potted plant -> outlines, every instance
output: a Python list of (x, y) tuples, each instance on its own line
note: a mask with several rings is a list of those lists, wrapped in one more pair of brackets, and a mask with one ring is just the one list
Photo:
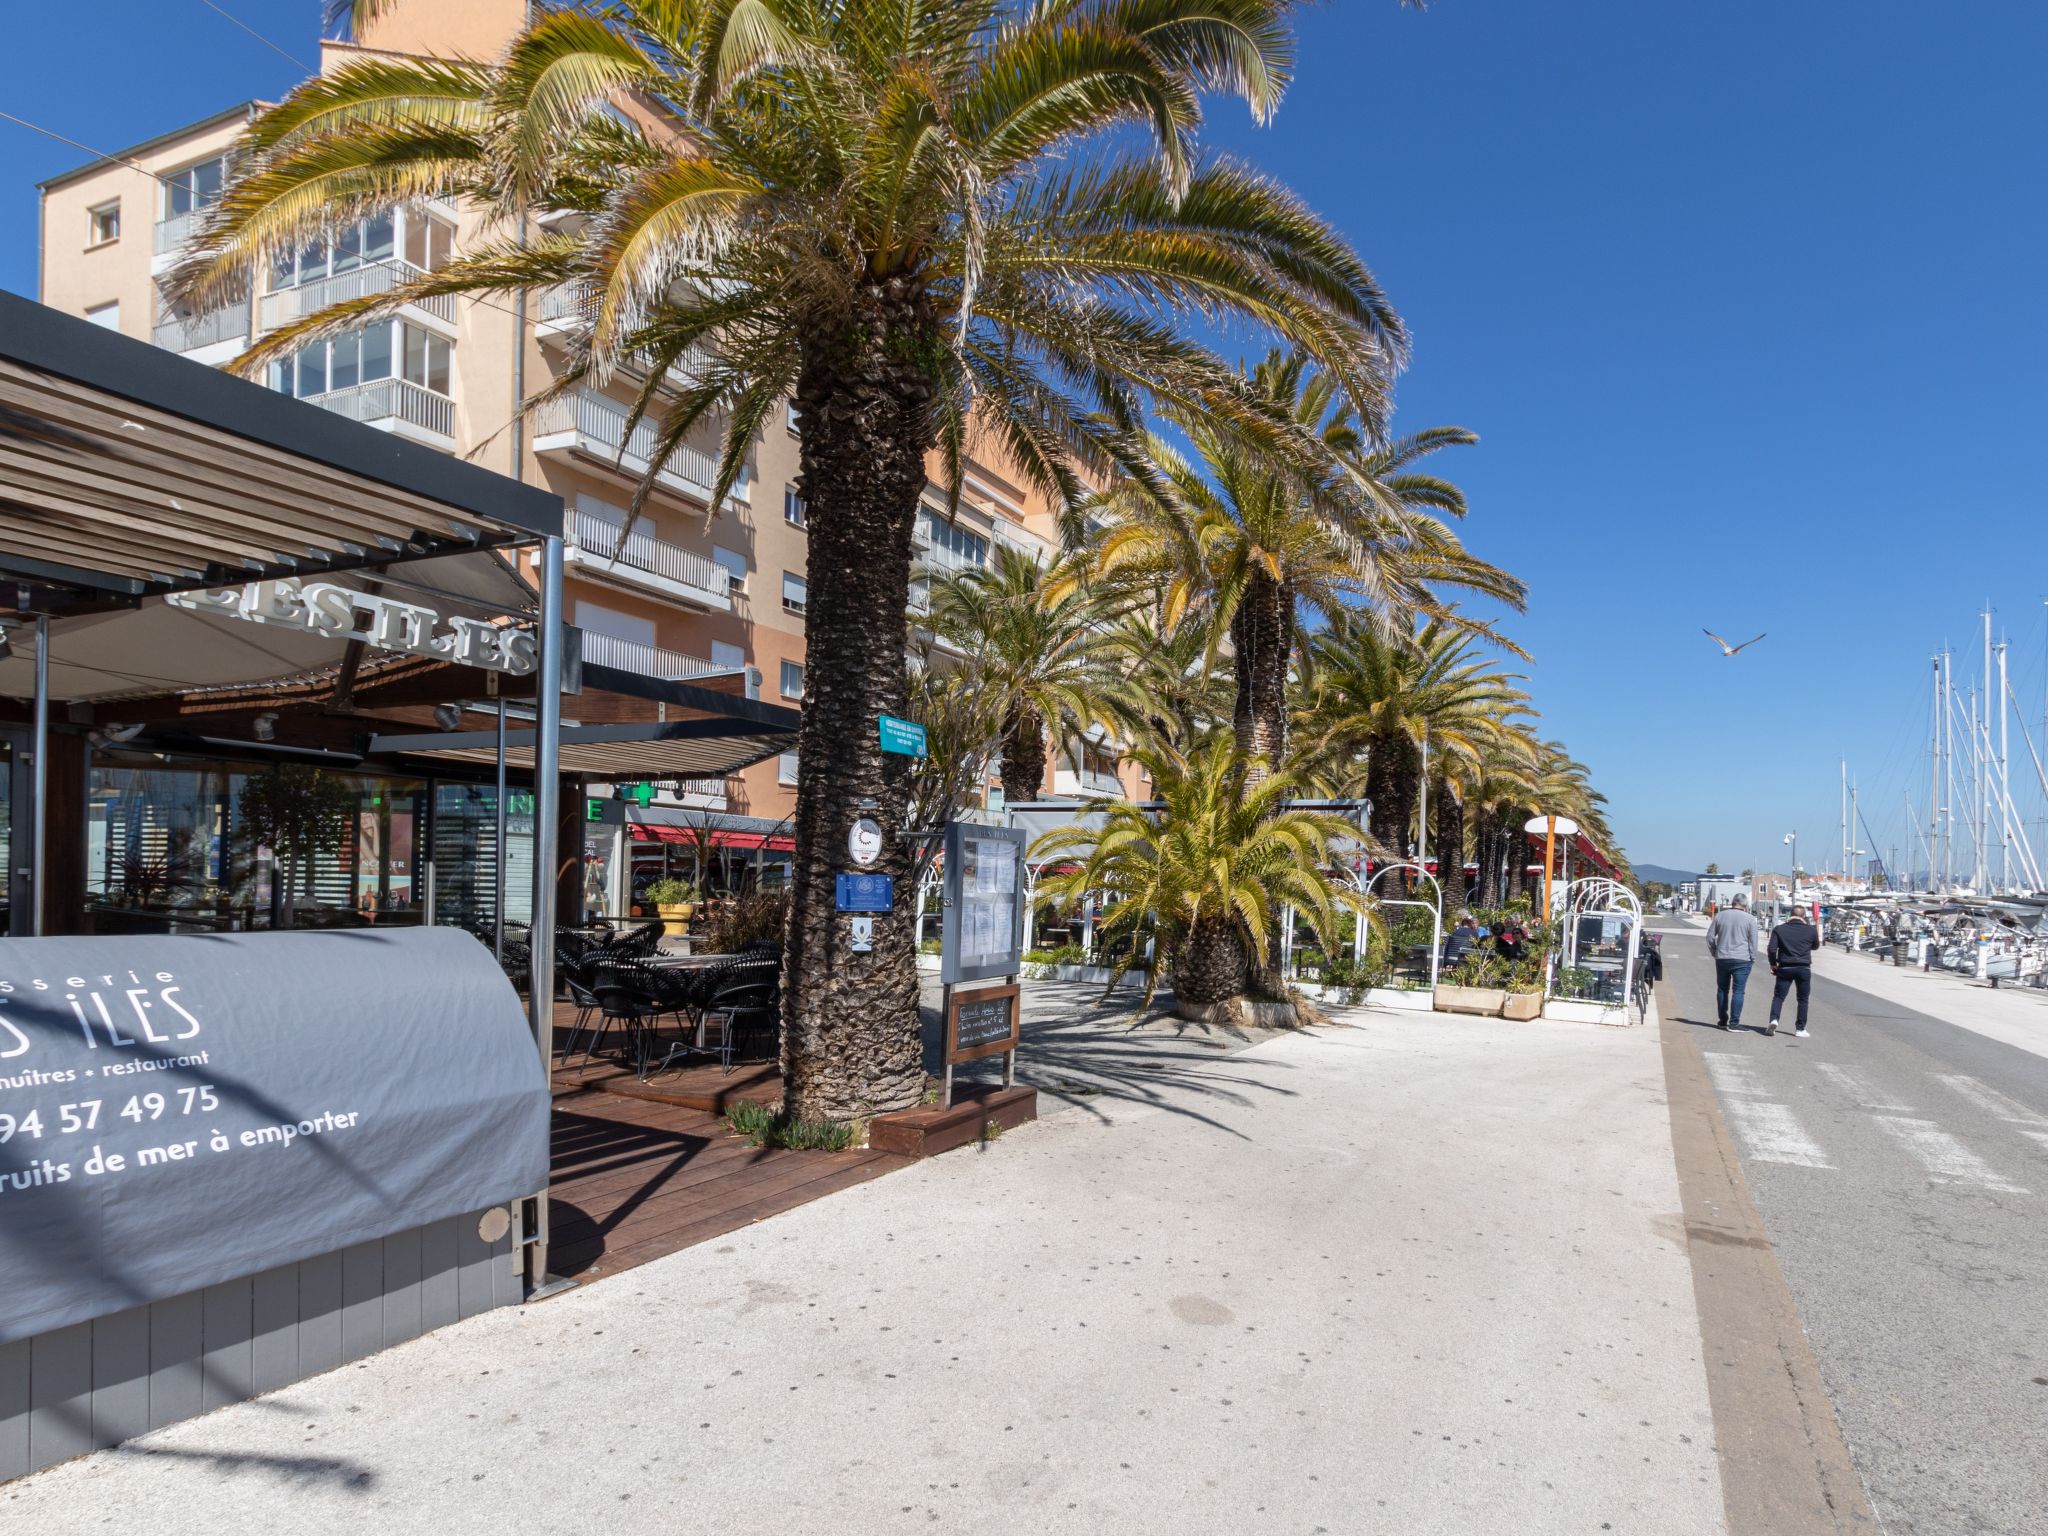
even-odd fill
[(1507, 1002), (1507, 962), (1489, 948), (1474, 948), (1449, 972), (1440, 978), (1434, 992), (1434, 1006), (1439, 1011), (1497, 1017)]
[(699, 892), (690, 881), (674, 877), (666, 877), (649, 882), (643, 898), (655, 907), (663, 921), (665, 934), (674, 937), (686, 935), (689, 921), (695, 913)]
[(1540, 954), (1528, 954), (1514, 964), (1506, 980), (1506, 994), (1501, 1017), (1518, 1021), (1529, 1021), (1540, 1017), (1544, 1004), (1543, 988), (1544, 962)]

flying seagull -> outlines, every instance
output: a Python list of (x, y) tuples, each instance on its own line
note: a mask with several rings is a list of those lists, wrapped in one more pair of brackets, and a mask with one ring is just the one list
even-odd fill
[(1730, 646), (1728, 642), (1713, 631), (1702, 629), (1704, 633), (1720, 647), (1724, 656), (1732, 657), (1747, 647), (1756, 643), (1765, 637), (1763, 633), (1738, 645)]

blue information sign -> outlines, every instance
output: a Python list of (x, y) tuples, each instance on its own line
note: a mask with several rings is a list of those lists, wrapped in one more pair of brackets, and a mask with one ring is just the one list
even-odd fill
[(893, 911), (893, 878), (887, 875), (842, 873), (836, 876), (836, 905), (839, 912), (888, 913)]
[(881, 750), (886, 753), (923, 757), (927, 755), (926, 729), (919, 723), (895, 717), (884, 715), (879, 718), (879, 736)]

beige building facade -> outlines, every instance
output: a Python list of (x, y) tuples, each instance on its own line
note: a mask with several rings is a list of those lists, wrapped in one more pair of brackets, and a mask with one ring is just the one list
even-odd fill
[[(627, 431), (634, 380), (584, 388), (523, 417), (518, 402), (541, 391), (568, 360), (580, 310), (575, 293), (560, 291), (514, 299), (443, 299), (416, 306), (270, 368), (266, 383), (312, 403), (559, 493), (570, 512), (566, 595), (588, 659), (669, 678), (740, 672), (761, 699), (797, 705), (804, 685), (807, 534), (795, 486), (799, 465), (798, 425), (789, 409), (755, 439), (744, 479), (719, 507), (710, 506), (716, 442), (709, 432), (668, 457), (643, 512), (621, 540), (634, 487), (647, 470), (656, 430), (646, 421)], [(208, 315), (179, 312), (162, 286), (225, 180), (229, 151), (258, 105), (248, 102), (42, 184), (41, 301), (212, 365), (231, 363), (253, 340), (316, 310), (437, 267), (481, 233), (475, 212), (442, 204), (413, 205), (361, 224), (254, 277), (247, 298)], [(970, 464), (958, 510), (950, 516), (935, 482), (917, 524), (920, 555), (935, 568), (982, 564), (1004, 542), (1043, 554), (1054, 542), (1052, 508), (991, 459)], [(524, 17), (524, 0), (412, 0), (390, 8), (358, 44), (326, 43), (322, 69), (378, 51), (488, 60), (502, 52)], [(703, 820), (761, 831), (794, 811), (794, 761), (768, 761), (730, 779), (663, 786), (631, 819), (649, 825)], [(1081, 745), (1054, 752), (1047, 792), (1096, 796), (1122, 792), (1113, 756)]]

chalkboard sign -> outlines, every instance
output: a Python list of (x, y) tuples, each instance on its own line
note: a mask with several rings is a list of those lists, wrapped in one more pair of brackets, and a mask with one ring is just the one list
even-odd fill
[(946, 1034), (946, 1059), (949, 1064), (957, 1064), (1016, 1049), (1020, 1033), (1020, 989), (1015, 984), (951, 994)]

